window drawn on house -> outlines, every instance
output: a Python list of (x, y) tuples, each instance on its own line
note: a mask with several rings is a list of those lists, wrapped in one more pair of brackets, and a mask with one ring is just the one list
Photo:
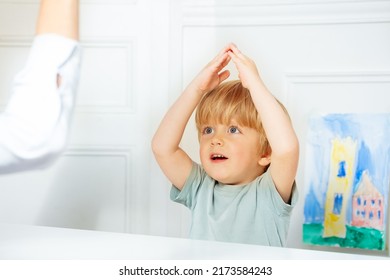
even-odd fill
[(338, 168), (338, 172), (337, 177), (342, 178), (346, 177), (346, 161), (340, 161), (339, 164)]
[(339, 193), (335, 193), (334, 197), (333, 210), (333, 214), (338, 215), (340, 215), (341, 214), (343, 198), (343, 194)]

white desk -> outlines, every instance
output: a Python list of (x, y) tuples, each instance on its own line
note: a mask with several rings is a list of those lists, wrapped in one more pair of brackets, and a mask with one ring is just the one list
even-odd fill
[(204, 241), (163, 237), (129, 234), (58, 228), (22, 225), (0, 224), (0, 259), (7, 260), (82, 260), (86, 259), (95, 260), (152, 260), (196, 260), (241, 260), (257, 259), (280, 260), (310, 260), (314, 259), (327, 260), (385, 259), (389, 260), (389, 258), (317, 251), (249, 245)]

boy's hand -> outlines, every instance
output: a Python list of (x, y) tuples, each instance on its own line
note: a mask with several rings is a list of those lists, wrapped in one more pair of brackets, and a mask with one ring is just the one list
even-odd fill
[(230, 72), (227, 70), (222, 71), (223, 68), (229, 63), (231, 58), (228, 54), (229, 49), (230, 51), (230, 46), (226, 46), (225, 48), (221, 50), (219, 54), (202, 69), (201, 71), (194, 79), (191, 83), (191, 86), (195, 87), (195, 91), (196, 90), (202, 95), (212, 90), (225, 80), (230, 76)]
[(250, 89), (254, 84), (259, 83), (263, 83), (260, 77), (257, 67), (253, 60), (246, 56), (239, 50), (235, 44), (231, 44), (227, 47), (229, 48), (228, 54), (236, 66), (239, 73), (239, 78), (242, 84), (245, 88)]

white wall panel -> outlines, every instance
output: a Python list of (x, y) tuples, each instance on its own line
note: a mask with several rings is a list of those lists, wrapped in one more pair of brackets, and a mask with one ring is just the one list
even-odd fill
[(133, 101), (134, 91), (133, 69), (134, 65), (132, 42), (113, 42), (113, 40), (100, 41), (94, 42), (84, 42), (83, 59), (83, 64), (79, 88), (79, 94), (77, 100), (77, 112), (101, 113), (105, 112), (112, 113), (133, 113), (135, 105)]
[(35, 25), (39, 6), (37, 1), (0, 1), (0, 38), (9, 37), (13, 38), (14, 37), (27, 36), (31, 38), (31, 36), (35, 30)]
[(1, 222), (34, 224), (74, 228), (124, 232), (131, 230), (131, 216), (128, 210), (128, 206), (131, 202), (134, 182), (130, 172), (132, 160), (130, 149), (113, 149), (109, 150), (102, 149), (68, 150), (53, 166), (45, 170), (2, 176), (2, 194), (0, 198), (0, 207), (2, 215)]

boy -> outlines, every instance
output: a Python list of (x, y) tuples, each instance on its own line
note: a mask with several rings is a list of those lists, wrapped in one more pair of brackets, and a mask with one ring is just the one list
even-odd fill
[[(165, 174), (172, 183), (171, 199), (187, 206), (192, 212), (191, 238), (279, 246), (285, 246), (290, 214), (296, 199), (294, 191), (299, 152), (299, 144), (290, 120), (284, 109), (266, 88), (259, 75), (255, 63), (239, 51), (235, 44), (229, 44), (199, 73), (169, 110), (162, 121), (153, 139), (152, 148), (158, 163)], [(196, 119), (199, 137), (201, 166), (193, 162), (179, 146), (186, 125), (191, 115), (198, 105)], [(240, 82), (224, 82), (230, 75), (229, 70), (222, 70), (231, 60), (235, 63), (239, 74)]]

